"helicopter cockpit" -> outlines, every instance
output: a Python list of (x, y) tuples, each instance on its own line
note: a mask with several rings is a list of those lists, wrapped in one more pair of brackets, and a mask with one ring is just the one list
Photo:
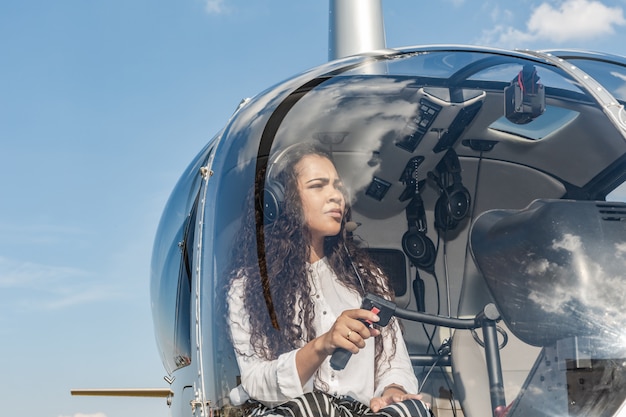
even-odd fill
[[(492, 302), (503, 319), (498, 321), (498, 352), (508, 415), (616, 415), (626, 397), (624, 335), (616, 330), (621, 317), (607, 328), (605, 315), (618, 316), (626, 298), (626, 289), (618, 275), (626, 238), (622, 216), (608, 226), (598, 226), (591, 219), (603, 215), (588, 207), (616, 190), (626, 178), (626, 62), (617, 58), (569, 51), (546, 53), (443, 46), (405, 49), (342, 59), (305, 72), (242, 103), (222, 132), (212, 139), (184, 174), (169, 201), (159, 228), (153, 256), (152, 296), (158, 345), (168, 374), (188, 383), (188, 402), (201, 391), (216, 412), (238, 413), (232, 394), (239, 384), (237, 364), (218, 307), (224, 296), (224, 277), (232, 266), (233, 241), (245, 212), (243, 203), (271, 162), (271, 156), (296, 143), (309, 142), (328, 150), (348, 191), (354, 224), (353, 239), (370, 253), (391, 281), (397, 308), (451, 318), (473, 318)], [(490, 391), (485, 353), (480, 330), (460, 330), (403, 319), (404, 336), (421, 389), (430, 398), (435, 415), (495, 416)], [(618, 256), (605, 256), (601, 265), (560, 253), (541, 257), (566, 234), (584, 237), (578, 244), (613, 249)], [(594, 315), (582, 308), (559, 314), (562, 300), (583, 306), (593, 282), (603, 287), (601, 304), (594, 299)], [(586, 271), (555, 289), (556, 271)], [(584, 331), (557, 332), (565, 326), (575, 327), (581, 320), (584, 314)], [(580, 223), (595, 225), (583, 235), (574, 231)], [(616, 201), (610, 210), (626, 214), (626, 207)], [(602, 266), (613, 274), (609, 280), (600, 280)], [(256, 221), (259, 232), (266, 226), (260, 212)]]

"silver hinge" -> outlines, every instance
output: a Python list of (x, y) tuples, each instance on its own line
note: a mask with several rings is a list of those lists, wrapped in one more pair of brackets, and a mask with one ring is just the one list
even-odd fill
[(209, 408), (211, 404), (211, 401), (192, 400), (191, 399), (190, 404), (194, 412), (195, 412), (195, 409), (199, 407), (203, 407)]
[(213, 171), (208, 168), (209, 167), (204, 166), (200, 168), (200, 175), (204, 178), (202, 179), (206, 179), (209, 177), (213, 175)]

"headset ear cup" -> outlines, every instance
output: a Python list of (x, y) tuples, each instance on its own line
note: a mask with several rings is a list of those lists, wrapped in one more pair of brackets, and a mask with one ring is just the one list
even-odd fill
[(284, 201), (284, 188), (278, 181), (270, 181), (266, 183), (263, 193), (263, 210), (264, 222), (266, 225), (271, 224), (279, 217), (282, 211), (282, 205)]
[(459, 224), (449, 215), (448, 204), (448, 199), (445, 193), (440, 196), (436, 202), (434, 212), (435, 222), (434, 224), (436, 229), (442, 232), (453, 230)]
[(436, 250), (432, 241), (422, 232), (409, 230), (403, 235), (402, 242), (402, 246), (404, 251), (415, 266), (427, 270), (431, 270), (436, 260)]
[(463, 219), (469, 214), (471, 199), (469, 192), (462, 184), (454, 184), (446, 189), (440, 196), (435, 205), (435, 227), (441, 231), (447, 231), (454, 230)]
[(458, 183), (450, 187), (447, 194), (448, 202), (447, 209), (451, 218), (458, 223), (469, 215), (471, 199), (469, 192), (462, 184)]

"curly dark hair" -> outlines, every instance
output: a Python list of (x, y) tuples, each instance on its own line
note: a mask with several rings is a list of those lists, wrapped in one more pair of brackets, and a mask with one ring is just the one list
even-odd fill
[[(279, 215), (273, 223), (264, 226), (263, 214), (254, 197), (254, 193), (250, 192), (246, 202), (245, 215), (234, 243), (233, 262), (228, 279), (227, 290), (238, 280), (243, 280), (243, 306), (247, 312), (258, 312), (250, 315), (251, 345), (256, 355), (268, 360), (276, 359), (280, 354), (298, 348), (318, 336), (313, 325), (314, 304), (311, 298), (311, 286), (307, 276), (306, 263), (310, 257), (310, 233), (305, 223), (303, 210), (297, 186), (296, 164), (305, 156), (316, 155), (332, 160), (328, 152), (312, 144), (293, 145), (280, 157), (279, 166), (271, 167), (273, 177), (283, 185), (286, 203), (282, 205)], [(339, 234), (325, 239), (323, 252), (338, 280), (346, 287), (362, 296), (367, 292), (376, 294), (387, 299), (393, 299), (393, 293), (385, 276), (365, 251), (348, 238), (345, 226), (351, 215), (348, 196), (344, 194), (346, 207)], [(383, 357), (394, 357), (396, 342), (395, 334), (391, 332), (393, 343), (393, 352), (383, 352), (382, 337), (376, 337), (376, 363), (379, 368)], [(359, 270), (363, 283), (362, 288), (355, 273), (347, 251), (352, 255), (352, 260)], [(273, 312), (268, 312), (268, 305), (264, 296), (264, 288), (271, 296)], [(258, 252), (257, 237), (260, 232), (264, 237), (264, 250)], [(262, 171), (257, 179), (257, 189), (262, 189), (266, 176)], [(273, 325), (272, 316), (279, 322)], [(380, 331), (391, 331), (389, 326)], [(267, 277), (261, 277), (264, 270)], [(277, 168), (279, 172), (273, 175)]]

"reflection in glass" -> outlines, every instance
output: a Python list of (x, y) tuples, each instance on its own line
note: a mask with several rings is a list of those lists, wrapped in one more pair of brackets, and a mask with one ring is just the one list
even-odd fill
[(199, 196), (201, 180), (200, 169), (206, 162), (212, 149), (208, 145), (187, 169), (176, 186), (165, 208), (158, 228), (152, 257), (151, 278), (152, 309), (158, 348), (164, 365), (168, 373), (190, 364), (191, 358), (191, 297), (192, 265), (194, 254), (195, 229), (197, 225)]

